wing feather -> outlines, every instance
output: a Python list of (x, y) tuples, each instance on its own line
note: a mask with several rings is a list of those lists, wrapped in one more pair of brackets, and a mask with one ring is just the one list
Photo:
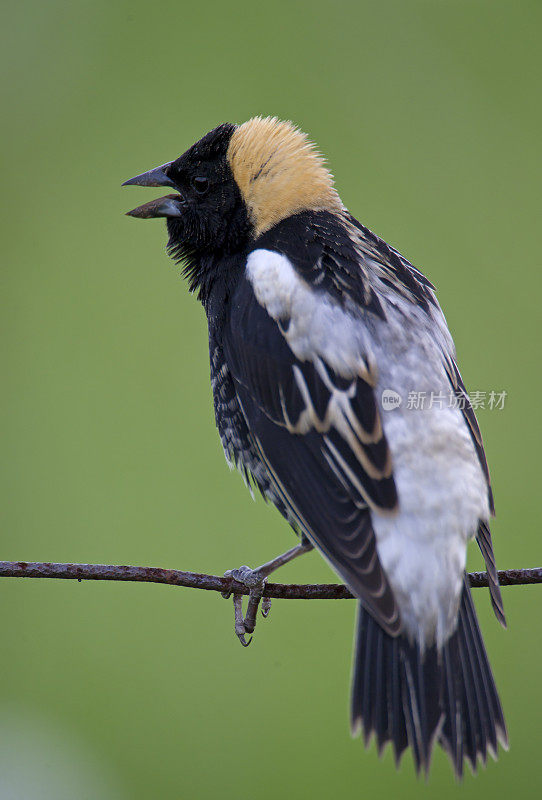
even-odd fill
[(397, 506), (397, 495), (392, 473), (390, 453), (383, 431), (372, 387), (363, 375), (339, 376), (321, 355), (304, 361), (296, 357), (279, 325), (258, 302), (248, 281), (244, 281), (236, 293), (224, 337), (224, 352), (241, 407), (258, 453), (274, 482), (278, 494), (308, 538), (319, 548), (351, 589), (384, 628), (394, 636), (400, 631), (400, 618), (393, 594), (379, 560), (371, 520), (371, 508), (383, 513), (393, 513)]
[[(487, 483), (490, 512), (494, 515), (494, 504), (489, 471), (480, 429), (467, 392), (458, 368), (452, 357), (446, 359), (445, 366), (449, 379), (458, 399), (463, 416), (468, 428), (483, 472)], [(506, 622), (501, 592), (489, 525), (486, 521), (480, 520), (476, 540), (484, 559), (488, 576), (488, 581), (492, 606), (495, 614), (501, 624), (506, 628)]]

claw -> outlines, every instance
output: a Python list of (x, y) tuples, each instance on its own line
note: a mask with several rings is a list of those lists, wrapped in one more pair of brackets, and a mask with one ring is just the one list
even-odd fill
[[(223, 592), (222, 596), (227, 600), (233, 592), (233, 597), (235, 621), (235, 633), (243, 646), (247, 647), (252, 640), (252, 636), (246, 641), (246, 634), (252, 634), (255, 628), (258, 607), (261, 600), (266, 580), (257, 570), (253, 570), (245, 565), (237, 569), (225, 571), (224, 577), (231, 578), (233, 582), (243, 583), (249, 590), (249, 594), (246, 615), (243, 615), (242, 602), (242, 595), (238, 594), (232, 589)], [(264, 618), (269, 612), (269, 601), (265, 606)], [(262, 606), (262, 614), (264, 611), (264, 606)]]
[(269, 597), (264, 597), (262, 598), (261, 607), (261, 611), (262, 617), (267, 618), (270, 612), (271, 608), (271, 598)]
[(248, 647), (252, 640), (252, 635), (247, 642), (245, 637), (246, 631), (242, 608), (242, 596), (236, 594), (234, 597), (235, 630), (235, 633), (243, 647)]

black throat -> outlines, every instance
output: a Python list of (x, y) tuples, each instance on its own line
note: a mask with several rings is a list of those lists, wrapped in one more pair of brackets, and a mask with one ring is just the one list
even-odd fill
[(195, 293), (205, 307), (214, 283), (218, 280), (228, 285), (231, 279), (230, 272), (246, 255), (253, 237), (253, 226), (250, 221), (247, 209), (224, 155), (220, 168), (222, 179), (220, 186), (220, 196), (207, 204), (203, 203), (192, 210), (188, 209), (183, 219), (167, 218), (168, 239), (167, 253), (183, 267), (183, 275), (188, 281), (190, 291)]

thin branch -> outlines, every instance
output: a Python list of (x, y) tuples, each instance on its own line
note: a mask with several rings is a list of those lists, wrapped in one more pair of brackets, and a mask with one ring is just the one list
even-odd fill
[[(10, 562), (2, 561), (0, 565), (0, 577), (37, 578), (55, 578), (59, 579), (123, 581), (157, 583), (224, 593), (249, 594), (249, 589), (231, 578), (169, 569), (120, 565), (105, 565), (35, 562)], [(264, 587), (263, 596), (270, 598), (293, 599), (349, 599), (353, 597), (346, 587), (340, 584), (306, 584), (300, 585), (269, 583)], [(542, 568), (516, 569), (499, 571), (500, 586), (512, 586), (542, 583)], [(469, 573), (470, 586), (474, 588), (488, 587), (488, 579), (486, 571)]]

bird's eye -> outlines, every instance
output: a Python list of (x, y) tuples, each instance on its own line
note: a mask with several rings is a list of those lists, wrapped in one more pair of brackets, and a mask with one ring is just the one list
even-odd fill
[(209, 187), (209, 182), (208, 178), (201, 176), (197, 176), (192, 179), (192, 185), (195, 190), (200, 194), (205, 194)]

